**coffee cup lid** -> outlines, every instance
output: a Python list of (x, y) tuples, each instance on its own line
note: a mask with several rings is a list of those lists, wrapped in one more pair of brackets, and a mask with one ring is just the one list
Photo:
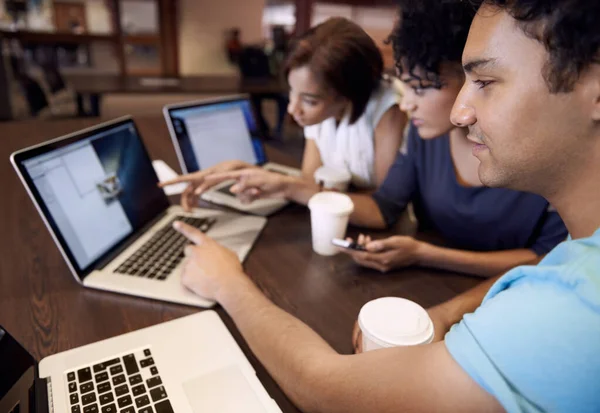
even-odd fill
[(311, 197), (308, 202), (308, 208), (311, 210), (317, 210), (329, 213), (335, 215), (346, 215), (351, 213), (354, 209), (354, 205), (350, 197), (342, 193), (327, 191), (320, 192)]
[(362, 307), (358, 320), (362, 333), (372, 341), (383, 347), (414, 345), (429, 343), (433, 339), (434, 331), (433, 324), (425, 309), (419, 305), (409, 300), (396, 297), (384, 297), (369, 302)]
[(338, 183), (348, 182), (353, 178), (349, 171), (342, 169), (337, 169), (325, 166), (321, 166), (314, 172), (314, 177), (317, 182), (322, 181), (328, 181)]

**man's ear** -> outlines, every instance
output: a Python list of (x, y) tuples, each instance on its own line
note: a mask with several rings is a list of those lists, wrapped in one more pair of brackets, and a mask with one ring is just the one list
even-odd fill
[(592, 120), (596, 122), (600, 122), (600, 64), (592, 64), (585, 75), (585, 88), (589, 91), (590, 95), (589, 96), (592, 100), (591, 104), (593, 105), (592, 110)]

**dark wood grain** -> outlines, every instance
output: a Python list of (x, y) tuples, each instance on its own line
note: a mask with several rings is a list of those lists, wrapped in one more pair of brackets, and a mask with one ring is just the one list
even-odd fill
[[(0, 216), (2, 235), (0, 239), (0, 322), (38, 359), (59, 352), (196, 312), (195, 308), (87, 289), (77, 284), (70, 274), (61, 256), (8, 161), (10, 153), (18, 149), (92, 125), (94, 120), (77, 120), (0, 123), (0, 174), (2, 193)], [(415, 301), (426, 307), (437, 304), (476, 284), (478, 279), (450, 273), (418, 268), (411, 268), (383, 275), (373, 271), (357, 267), (346, 256), (322, 257), (311, 252), (309, 215), (305, 207), (290, 206), (271, 218), (244, 264), (247, 271), (264, 292), (277, 304), (309, 325), (339, 352), (351, 353), (350, 332), (360, 307), (367, 301), (378, 297), (392, 295), (402, 296)], [(164, 159), (175, 171), (179, 169), (164, 121), (160, 116), (136, 119), (139, 129), (153, 159)], [(253, 355), (228, 316), (221, 308), (216, 309), (255, 368), (260, 379), (285, 413), (297, 411)], [(279, 151), (268, 148), (269, 157), (280, 162), (292, 164), (294, 160)]]

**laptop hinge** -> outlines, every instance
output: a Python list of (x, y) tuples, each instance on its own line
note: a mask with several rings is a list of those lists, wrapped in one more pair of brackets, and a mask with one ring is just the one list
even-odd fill
[(52, 392), (52, 387), (50, 378), (36, 378), (34, 383), (35, 393), (35, 410), (31, 410), (37, 413), (54, 413), (53, 397)]
[(95, 270), (102, 270), (108, 265), (118, 256), (126, 249), (130, 246), (135, 242), (157, 223), (161, 220), (169, 213), (169, 209), (167, 209), (161, 213), (141, 228), (137, 230), (120, 245), (118, 249), (110, 253), (95, 266)]

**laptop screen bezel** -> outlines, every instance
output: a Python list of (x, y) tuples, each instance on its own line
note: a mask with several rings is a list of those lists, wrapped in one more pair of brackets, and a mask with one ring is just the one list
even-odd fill
[[(163, 112), (181, 168), (183, 173), (188, 173), (195, 172), (188, 167), (183, 156), (181, 147), (173, 123), (172, 111), (176, 111), (184, 109), (197, 108), (225, 103), (230, 103), (238, 101), (245, 101), (249, 102), (250, 110), (258, 128), (257, 117), (253, 106), (250, 101), (250, 96), (247, 94), (240, 94), (212, 99), (197, 100), (164, 106)], [(264, 157), (263, 163), (259, 159), (256, 165), (261, 166), (268, 163), (268, 159), (263, 142), (264, 138), (259, 128), (260, 140), (259, 145)], [(199, 165), (201, 170), (203, 166)], [(195, 153), (193, 158), (196, 158)]]
[[(105, 261), (107, 257), (112, 255), (133, 238), (139, 230), (166, 211), (170, 205), (169, 198), (164, 194), (155, 202), (162, 202), (163, 206), (154, 205), (157, 209), (157, 213), (152, 216), (145, 222), (100, 256), (85, 267), (80, 268), (66, 241), (52, 216), (24, 165), (25, 161), (86, 139), (109, 130), (119, 128), (130, 123), (142, 144), (143, 150), (149, 161), (152, 161), (133, 118), (127, 116), (63, 136), (17, 152), (11, 155), (11, 160), (37, 209), (62, 252), (70, 267), (81, 281), (89, 274), (95, 270), (99, 264)], [(154, 170), (152, 170), (157, 182), (158, 178)]]

